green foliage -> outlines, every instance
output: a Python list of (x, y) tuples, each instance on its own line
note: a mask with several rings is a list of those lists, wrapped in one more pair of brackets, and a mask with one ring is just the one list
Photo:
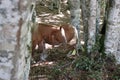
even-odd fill
[(105, 0), (102, 0), (100, 3), (101, 8), (104, 9), (106, 6)]
[(74, 68), (78, 70), (82, 70), (89, 71), (92, 69), (92, 65), (94, 64), (94, 61), (90, 59), (90, 58), (86, 56), (83, 56), (79, 58), (74, 62), (73, 67)]
[(96, 38), (96, 42), (91, 51), (92, 53), (93, 51), (93, 53), (97, 51), (97, 52), (101, 51), (101, 48), (103, 51), (104, 46), (103, 48), (104, 44), (104, 37), (101, 35), (97, 35)]
[(97, 80), (102, 80), (102, 76), (101, 78), (102, 74), (102, 73), (98, 71), (94, 71), (92, 72), (88, 75), (90, 79), (91, 78)]
[(118, 65), (116, 69), (114, 71), (112, 77), (112, 79), (116, 80), (120, 80), (120, 65)]
[(104, 50), (104, 45), (105, 35), (101, 35), (101, 37), (99, 39), (99, 45), (100, 47), (99, 52), (102, 52), (103, 54)]
[[(115, 80), (119, 80), (120, 78), (119, 73), (120, 75), (120, 68), (116, 68), (116, 70), (114, 70), (114, 71), (110, 73), (109, 69), (110, 71), (112, 67), (115, 67), (115, 60), (114, 56), (110, 55), (102, 57), (101, 54), (93, 53), (88, 56), (89, 55), (83, 55), (83, 54), (79, 57), (72, 61), (71, 62), (70, 64), (69, 64), (65, 62), (62, 62), (58, 63), (58, 65), (51, 69), (51, 73), (49, 79), (52, 80), (56, 80), (54, 79), (60, 80), (67, 79), (88, 80), (110, 80), (108, 79)], [(106, 74), (109, 77), (105, 77)], [(65, 65), (67, 64), (67, 66)]]
[(103, 80), (101, 79), (102, 75), (102, 71), (101, 71), (105, 63), (102, 61), (101, 62), (99, 58), (96, 59), (97, 56), (92, 56), (91, 54), (91, 57), (86, 56), (82, 56), (77, 60), (74, 62), (73, 67), (75, 69), (77, 70), (75, 71), (86, 71), (86, 72), (88, 76), (85, 76), (91, 79), (99, 80)]
[(63, 72), (59, 69), (55, 67), (54, 69), (51, 69), (51, 73), (52, 74), (48, 75), (48, 79), (50, 80), (54, 80), (59, 78), (59, 77), (62, 73)]
[(116, 80), (120, 80), (120, 76), (113, 76), (112, 79)]

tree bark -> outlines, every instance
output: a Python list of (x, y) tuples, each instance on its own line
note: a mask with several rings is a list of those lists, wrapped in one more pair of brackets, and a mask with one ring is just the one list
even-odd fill
[(81, 12), (82, 16), (83, 28), (84, 34), (83, 35), (84, 39), (83, 37), (85, 43), (85, 45), (84, 43), (86, 54), (87, 52), (87, 47), (88, 33), (88, 23), (89, 11), (88, 6), (89, 8), (89, 0), (81, 0)]
[(69, 2), (70, 9), (71, 15), (71, 24), (76, 28), (78, 33), (76, 34), (78, 34), (78, 38), (77, 47), (79, 50), (81, 46), (80, 43), (80, 0), (68, 0)]
[(119, 48), (119, 45), (118, 44), (120, 43), (119, 39), (120, 41), (120, 0), (109, 0), (110, 4), (109, 2), (110, 5), (108, 17), (108, 21), (106, 30), (105, 43), (104, 41), (105, 47), (105, 53), (108, 54), (113, 54), (114, 55), (118, 62), (119, 64), (120, 62), (120, 52), (118, 48)]
[(89, 6), (90, 10), (88, 11), (90, 11), (88, 21), (88, 36), (87, 47), (87, 51), (89, 54), (92, 50), (95, 44), (96, 40), (96, 22), (97, 14), (96, 16), (97, 12), (97, 0), (90, 0), (90, 2)]

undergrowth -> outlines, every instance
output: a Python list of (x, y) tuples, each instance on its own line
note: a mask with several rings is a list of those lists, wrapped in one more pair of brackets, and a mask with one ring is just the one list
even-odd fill
[(50, 70), (50, 73), (48, 77), (49, 80), (120, 80), (120, 66), (115, 65), (115, 61), (114, 57), (110, 55), (106, 56), (103, 58), (99, 57), (102, 55), (95, 53), (98, 55), (92, 56), (94, 55), (90, 55), (93, 57), (89, 57), (85, 55), (81, 55), (75, 59), (70, 62), (64, 62), (61, 64), (58, 63), (58, 65), (54, 66), (55, 67)]

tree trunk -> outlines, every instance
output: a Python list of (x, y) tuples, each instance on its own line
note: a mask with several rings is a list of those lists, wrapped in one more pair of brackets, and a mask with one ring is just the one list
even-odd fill
[(0, 0), (0, 80), (28, 80), (29, 76), (30, 66), (31, 52), (30, 54), (31, 38), (31, 28), (33, 25), (32, 19), (31, 21), (32, 16), (35, 6), (35, 1), (33, 0)]
[(88, 4), (89, 6), (89, 0), (81, 0), (81, 8), (82, 16), (83, 28), (84, 34), (83, 34), (85, 45), (84, 43), (85, 49), (86, 53), (87, 51), (87, 47), (88, 33), (88, 21), (89, 13), (88, 6), (89, 8)]
[(101, 7), (100, 3), (101, 5), (101, 0), (97, 0), (96, 5), (97, 5), (96, 8), (97, 6), (96, 13), (96, 39), (99, 37), (100, 27), (101, 14)]
[(78, 39), (77, 48), (81, 49), (79, 48), (81, 47), (80, 42), (80, 0), (68, 0), (70, 8), (71, 16), (71, 24), (76, 28), (78, 33), (77, 32), (78, 35)]
[(88, 36), (87, 47), (87, 51), (89, 54), (92, 50), (95, 44), (96, 40), (96, 22), (97, 14), (96, 16), (97, 12), (96, 14), (97, 10), (97, 3), (96, 5), (97, 1), (98, 0), (90, 0), (90, 4), (89, 5), (90, 11), (88, 21)]
[(108, 54), (113, 54), (115, 57), (119, 62), (117, 63), (120, 63), (120, 51), (118, 51), (119, 49), (118, 50), (119, 46), (118, 43), (120, 43), (119, 39), (120, 41), (120, 30), (119, 32), (120, 28), (120, 0), (109, 0), (110, 4), (109, 2), (110, 5), (108, 17), (108, 21), (106, 30), (105, 43), (104, 41), (105, 47), (105, 53)]

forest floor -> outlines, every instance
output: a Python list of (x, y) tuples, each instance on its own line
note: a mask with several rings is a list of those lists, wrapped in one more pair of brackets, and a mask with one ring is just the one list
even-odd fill
[[(36, 63), (32, 64), (31, 65), (30, 76), (29, 80), (120, 80), (120, 65), (116, 65), (115, 62), (114, 58), (111, 55), (106, 57), (106, 55), (101, 53), (95, 52), (89, 55), (89, 56), (84, 54), (83, 52), (79, 51), (80, 56), (74, 55), (68, 55), (70, 51), (66, 50), (62, 48), (60, 48), (60, 50), (57, 48), (53, 48), (55, 49), (47, 50), (47, 51), (49, 55), (46, 61), (41, 61), (40, 62), (39, 57), (41, 55), (36, 53)], [(47, 3), (41, 2), (38, 1), (36, 7), (37, 17), (36, 19), (38, 23), (42, 23), (54, 25), (58, 25), (58, 26), (63, 24), (70, 23), (70, 17), (69, 10), (67, 10), (67, 6), (65, 3), (63, 4), (62, 5), (61, 13), (57, 14), (57, 9), (51, 10), (49, 7), (49, 0), (48, 1)], [(74, 49), (73, 52), (74, 54)]]

